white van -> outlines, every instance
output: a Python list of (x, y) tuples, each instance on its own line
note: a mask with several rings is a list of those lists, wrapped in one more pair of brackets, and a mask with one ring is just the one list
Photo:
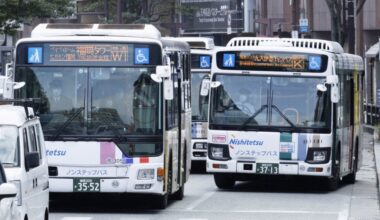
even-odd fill
[(12, 213), (11, 206), (12, 208), (14, 202), (14, 198), (17, 194), (17, 190), (14, 184), (10, 183), (7, 183), (6, 178), (5, 172), (1, 163), (0, 164), (0, 219), (3, 220), (12, 220)]
[(47, 220), (49, 212), (49, 194), (48, 171), (47, 161), (45, 153), (44, 138), (38, 116), (34, 115), (32, 108), (28, 107), (8, 105), (0, 105), (0, 160), (5, 170), (7, 181), (14, 184), (17, 189), (17, 194), (11, 210), (11, 220), (19, 220)]

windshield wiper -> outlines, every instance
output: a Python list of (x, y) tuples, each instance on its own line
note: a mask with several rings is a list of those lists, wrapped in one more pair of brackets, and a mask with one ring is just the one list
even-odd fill
[(276, 105), (272, 104), (272, 108), (276, 110), (280, 115), (283, 119), (291, 125), (291, 127), (295, 128), (296, 126), (292, 123), (288, 117), (286, 117), (286, 115), (282, 113), (278, 107)]
[[(257, 111), (245, 121), (244, 122), (239, 129), (240, 130), (244, 129), (248, 123), (249, 123), (259, 114), (265, 109), (268, 108), (268, 105), (262, 105), (260, 109)], [(257, 122), (256, 123), (257, 125)]]
[(59, 128), (53, 136), (52, 139), (52, 141), (54, 141), (59, 137), (63, 130), (64, 129), (81, 113), (84, 109), (84, 107), (80, 107), (71, 117), (67, 119), (63, 125)]
[[(268, 105), (263, 105), (260, 109), (251, 116), (243, 123), (239, 129), (239, 130), (243, 130), (246, 126), (248, 124), (259, 114), (265, 109), (268, 108)], [(285, 121), (291, 125), (291, 127), (295, 128), (296, 127), (288, 118), (287, 116), (282, 113), (276, 105), (272, 104), (271, 107), (276, 110)]]

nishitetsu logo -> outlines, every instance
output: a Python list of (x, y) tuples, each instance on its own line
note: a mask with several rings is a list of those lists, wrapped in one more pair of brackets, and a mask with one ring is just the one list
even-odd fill
[(242, 138), (236, 138), (232, 135), (230, 135), (234, 138), (231, 138), (229, 142), (229, 146), (233, 149), (237, 146), (262, 146), (264, 142), (264, 141), (259, 140), (255, 140)]

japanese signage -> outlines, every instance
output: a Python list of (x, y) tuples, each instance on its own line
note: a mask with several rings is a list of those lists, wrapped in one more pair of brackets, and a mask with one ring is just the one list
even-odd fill
[[(135, 65), (160, 65), (162, 62), (161, 58), (162, 54), (161, 49), (159, 45), (145, 44), (102, 43), (80, 43), (75, 42), (71, 43), (48, 43), (38, 44), (34, 43), (28, 44), (23, 44), (18, 47), (18, 50), (17, 64), (40, 65), (62, 65), (66, 66), (89, 65), (99, 65), (112, 66), (116, 65), (120, 66)], [(153, 57), (152, 54), (156, 54)]]
[(182, 28), (185, 33), (213, 33), (217, 32), (222, 33), (227, 33), (228, 28), (230, 28), (231, 32), (236, 33), (238, 29), (243, 30), (243, 14), (241, 10), (237, 6), (237, 0), (203, 0), (199, 1), (189, 0), (181, 0), (182, 7), (187, 8), (194, 12), (182, 12)]
[(283, 71), (306, 72), (324, 72), (327, 67), (327, 55), (317, 55), (294, 53), (281, 53), (259, 52), (247, 52), (222, 52), (218, 53), (217, 57), (218, 67), (222, 69), (230, 69), (251, 70), (274, 71)]
[(128, 53), (131, 49), (129, 47), (131, 46), (120, 44), (121, 45), (98, 44), (52, 44), (47, 46), (47, 52), (48, 56), (47, 58), (47, 62), (110, 62), (127, 62), (131, 59)]

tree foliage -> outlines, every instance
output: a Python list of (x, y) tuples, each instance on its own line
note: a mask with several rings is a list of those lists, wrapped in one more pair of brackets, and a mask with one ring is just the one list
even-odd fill
[(21, 23), (29, 23), (31, 19), (38, 18), (52, 18), (65, 17), (73, 14), (74, 10), (74, 4), (72, 0), (0, 0), (0, 33), (11, 34), (19, 27)]
[[(165, 18), (170, 16), (176, 6), (176, 0), (130, 0), (126, 1), (124, 0), (121, 5), (122, 19), (121, 23), (153, 23), (161, 21)], [(102, 11), (106, 8), (104, 4), (108, 4), (108, 17), (100, 20), (103, 20), (107, 23), (116, 23), (118, 14), (117, 15), (118, 0), (93, 0), (87, 2), (84, 8), (83, 6), (83, 11), (88, 12)]]

